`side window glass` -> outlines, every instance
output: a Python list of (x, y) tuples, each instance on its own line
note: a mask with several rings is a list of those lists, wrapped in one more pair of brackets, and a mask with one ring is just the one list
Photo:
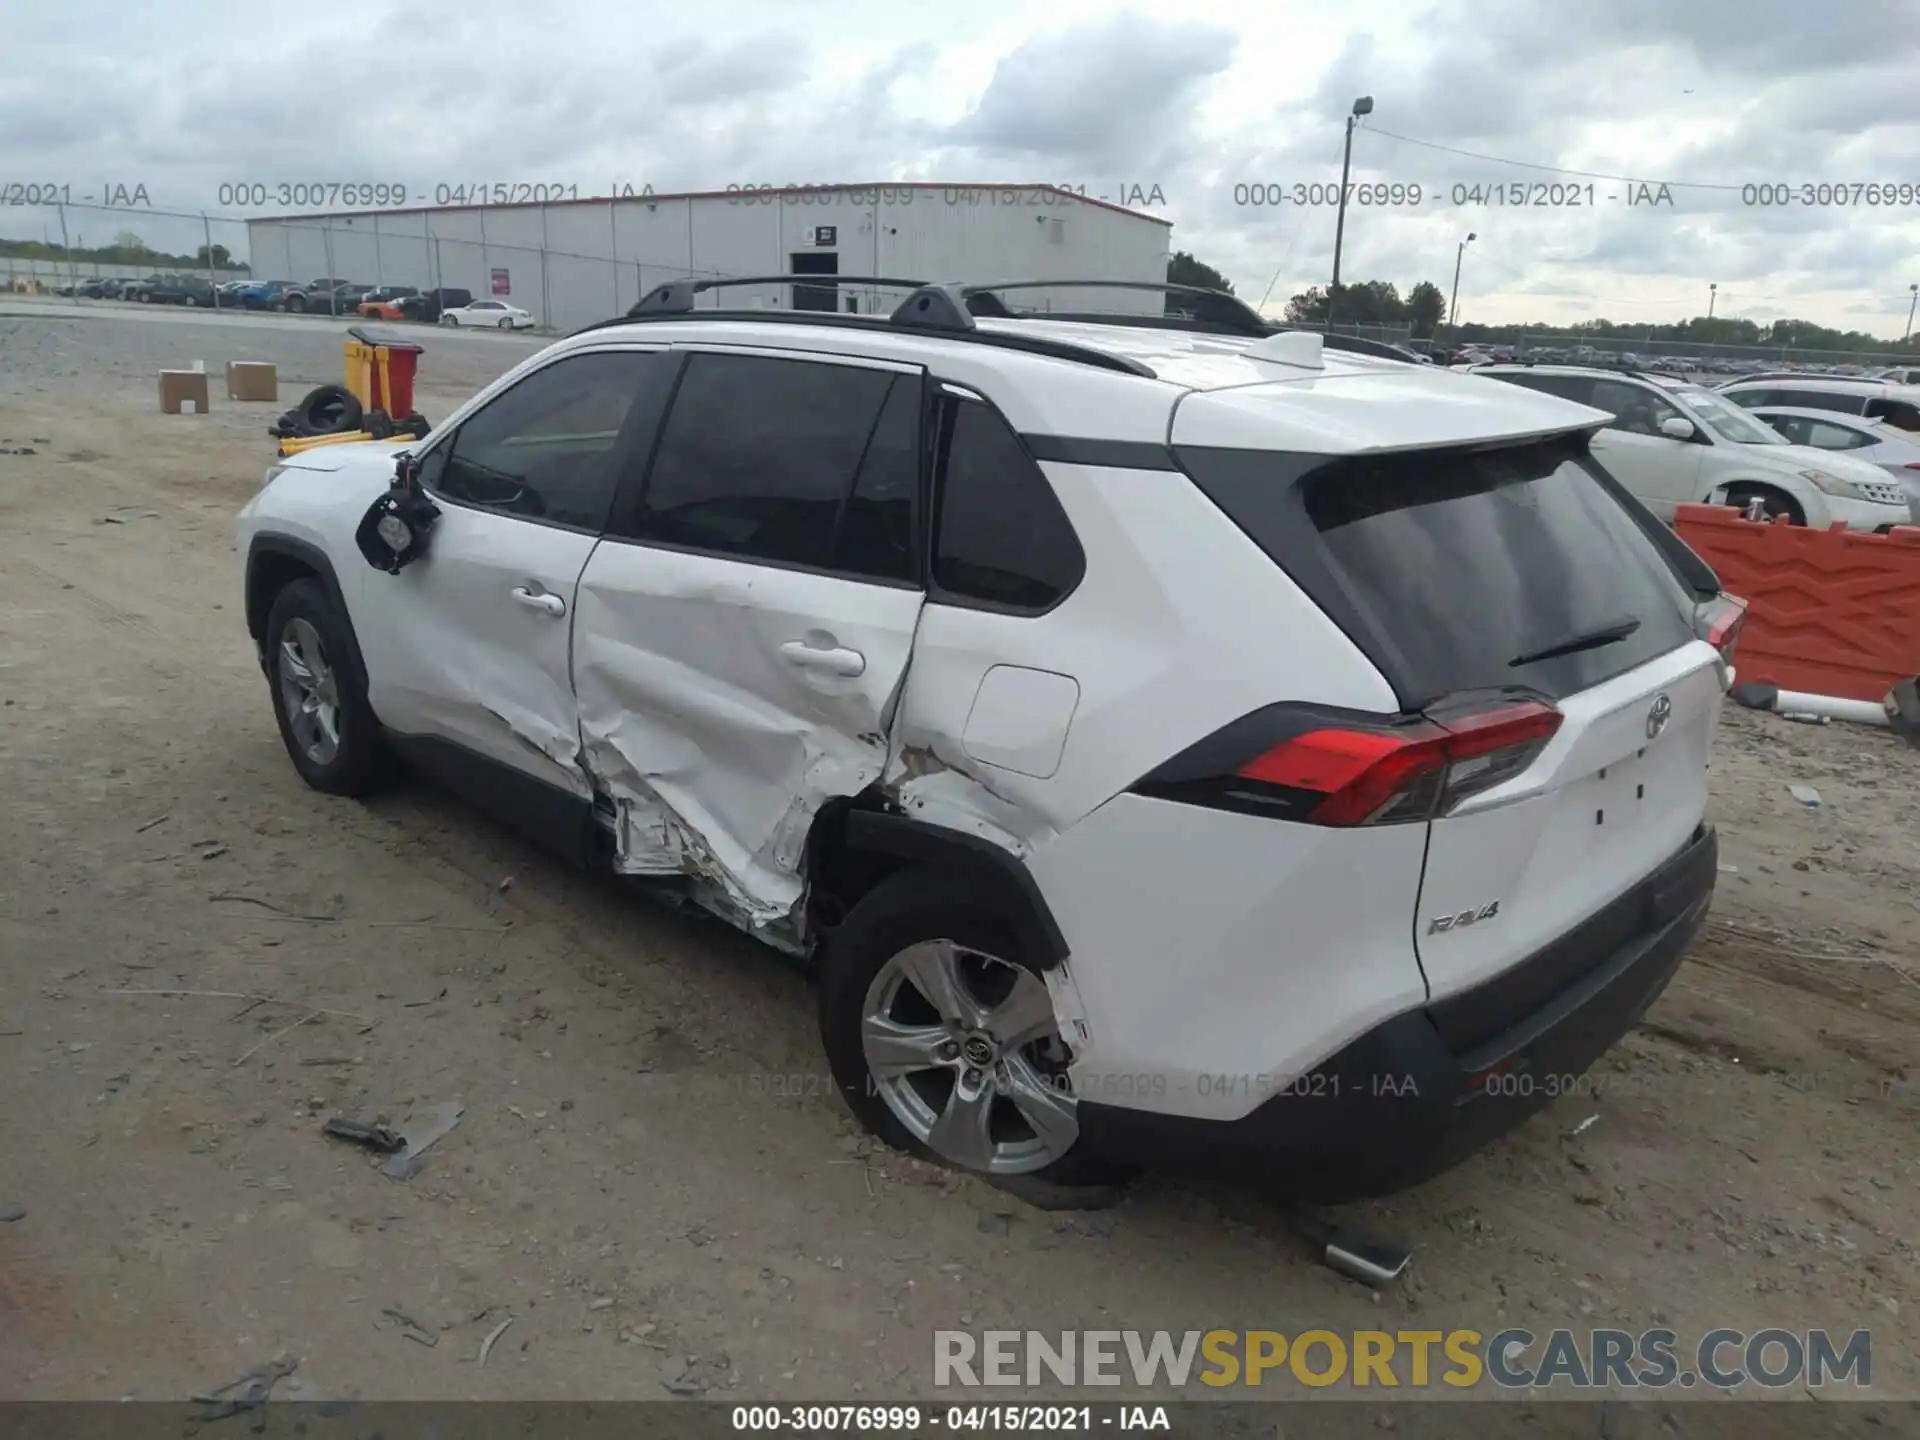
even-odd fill
[(1805, 444), (1810, 443), (1808, 436), (1809, 421), (1806, 417), (1794, 416), (1771, 415), (1761, 417), (1767, 424), (1784, 438), (1795, 444)]
[(1817, 421), (1807, 421), (1807, 443), (1821, 449), (1834, 450), (1854, 449), (1871, 442), (1870, 438), (1855, 430), (1843, 426)]
[(673, 360), (664, 352), (608, 352), (569, 357), (530, 375), (463, 423), (445, 451), (444, 462), (429, 456), (427, 482), (448, 500), (505, 513), (598, 532), (604, 524), (615, 481), (615, 453), (624, 423), (638, 398), (669, 383)]
[(1022, 609), (1046, 609), (1071, 591), (1084, 573), (1085, 554), (1047, 479), (998, 412), (984, 403), (949, 396), (944, 402), (933, 571), (935, 582), (946, 595)]
[(1860, 413), (1862, 402), (1859, 397), (1824, 391), (1788, 391), (1773, 392), (1775, 403), (1803, 408), (1810, 408), (1837, 411), (1845, 413)]
[(900, 375), (893, 379), (838, 525), (833, 565), (839, 571), (886, 580), (915, 579), (914, 533), (920, 473), (920, 421), (923, 387), (919, 377)]
[[(810, 361), (700, 353), (689, 358), (635, 515), (625, 531), (638, 538), (761, 560), (828, 569), (835, 558), (836, 529), (852, 495), (897, 376), (892, 372)], [(863, 514), (874, 519), (871, 502), (899, 489), (898, 477), (883, 477), (884, 459), (877, 457)]]
[(1880, 420), (1889, 425), (1907, 432), (1920, 432), (1920, 407), (1909, 402), (1870, 398), (1865, 408), (1865, 414), (1870, 418)]
[(1592, 384), (1592, 405), (1613, 415), (1614, 419), (1607, 429), (1647, 435), (1657, 434), (1657, 422), (1653, 418), (1651, 396), (1637, 387), (1611, 380), (1594, 380)]

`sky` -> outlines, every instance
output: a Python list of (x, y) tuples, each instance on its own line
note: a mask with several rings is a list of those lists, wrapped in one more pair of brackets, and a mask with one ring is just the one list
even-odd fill
[[(281, 0), (180, 0), (149, 8), (95, 0), (12, 0), (0, 60), (0, 201), (28, 199), (24, 186), (65, 186), (66, 211), (0, 203), (0, 236), (59, 239), (59, 220), (91, 245), (130, 229), (162, 248), (194, 248), (205, 235), (244, 254), (243, 207), (221, 206), (221, 186), (307, 181), (404, 184), (418, 197), (446, 184), (549, 181), (593, 192), (896, 180), (1057, 184), (1138, 203), (1173, 222), (1172, 242), (1226, 273), (1239, 293), (1270, 308), (1332, 274), (1336, 211), (1303, 187), (1339, 185), (1345, 121), (1357, 96), (1374, 100), (1353, 134), (1352, 182), (1341, 261), (1343, 279), (1452, 285), (1457, 260), (1461, 322), (1675, 321), (1713, 310), (1763, 323), (1787, 316), (1899, 338), (1920, 276), (1920, 0), (1134, 0), (954, 0), (710, 0), (699, 6), (632, 0), (331, 1), (321, 12)], [(144, 197), (148, 209), (212, 214), (209, 223), (85, 206)]]

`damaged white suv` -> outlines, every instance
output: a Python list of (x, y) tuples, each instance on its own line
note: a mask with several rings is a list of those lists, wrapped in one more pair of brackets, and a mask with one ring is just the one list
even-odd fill
[(324, 446), (283, 460), (239, 518), (247, 613), (292, 762), (317, 790), (360, 794), (402, 760), (457, 786), (569, 856), (675, 890), (818, 967), (822, 1039), (847, 1104), (885, 1140), (978, 1171), (1072, 1182), (1143, 1164), (1222, 1169), (1321, 1200), (1396, 1190), (1445, 1168), (1566, 1088), (1664, 988), (1707, 908), (1717, 869), (1705, 808), (1708, 760), (1741, 606), (1589, 453), (1595, 411), (1500, 382), (1432, 372), (1365, 345), (1273, 331), (1237, 301), (1191, 295), (1197, 317), (1017, 314), (994, 287), (925, 286), (889, 316), (699, 308), (684, 281), (518, 365), (422, 441)]

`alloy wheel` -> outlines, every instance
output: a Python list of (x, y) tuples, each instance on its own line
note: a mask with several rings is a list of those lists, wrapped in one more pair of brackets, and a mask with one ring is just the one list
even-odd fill
[(308, 620), (297, 616), (289, 621), (280, 638), (277, 667), (282, 706), (296, 743), (311, 761), (322, 766), (331, 763), (340, 750), (343, 718), (336, 674), (317, 630)]
[(861, 1027), (863, 1052), (876, 1091), (916, 1140), (958, 1167), (995, 1174), (1029, 1174), (1063, 1158), (1078, 1138), (1076, 1104), (1066, 1076), (1067, 1057), (1045, 983), (1028, 969), (948, 940), (929, 940), (902, 949), (881, 967), (868, 989)]

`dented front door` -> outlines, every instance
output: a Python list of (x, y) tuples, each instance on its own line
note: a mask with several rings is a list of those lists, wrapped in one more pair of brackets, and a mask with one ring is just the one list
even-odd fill
[(597, 540), (594, 535), (443, 502), (425, 557), (394, 576), (376, 576), (367, 583), (389, 593), (378, 624), (366, 627), (360, 641), (368, 662), (371, 700), (384, 725), (405, 739), (426, 739), (454, 745), (585, 800), (592, 793), (579, 763), (576, 709), (569, 678), (569, 643), (575, 585)]
[(923, 601), (916, 564), (922, 374), (903, 367), (704, 346), (690, 353), (648, 472), (624, 481), (607, 534), (580, 577), (572, 658), (585, 764), (615, 812), (618, 867), (629, 874), (686, 874), (704, 900), (739, 923), (774, 928), (791, 918), (803, 890), (802, 861), (811, 819), (831, 797), (854, 795), (880, 779), (887, 760), (889, 722), (904, 678)]
[[(371, 577), (362, 593), (374, 598), (374, 622), (360, 628), (374, 709), (389, 732), (423, 742), (486, 790), (505, 791), (467, 761), (475, 757), (520, 772), (546, 788), (515, 787), (514, 805), (528, 824), (545, 815), (562, 827), (583, 817), (593, 789), (579, 762), (578, 716), (569, 673), (575, 587), (604, 525), (613, 492), (631, 457), (649, 444), (676, 366), (663, 347), (622, 346), (561, 356), (525, 374), (433, 439), (421, 459), (420, 482), (440, 507), (425, 555), (396, 575)], [(448, 758), (448, 745), (468, 753)]]

